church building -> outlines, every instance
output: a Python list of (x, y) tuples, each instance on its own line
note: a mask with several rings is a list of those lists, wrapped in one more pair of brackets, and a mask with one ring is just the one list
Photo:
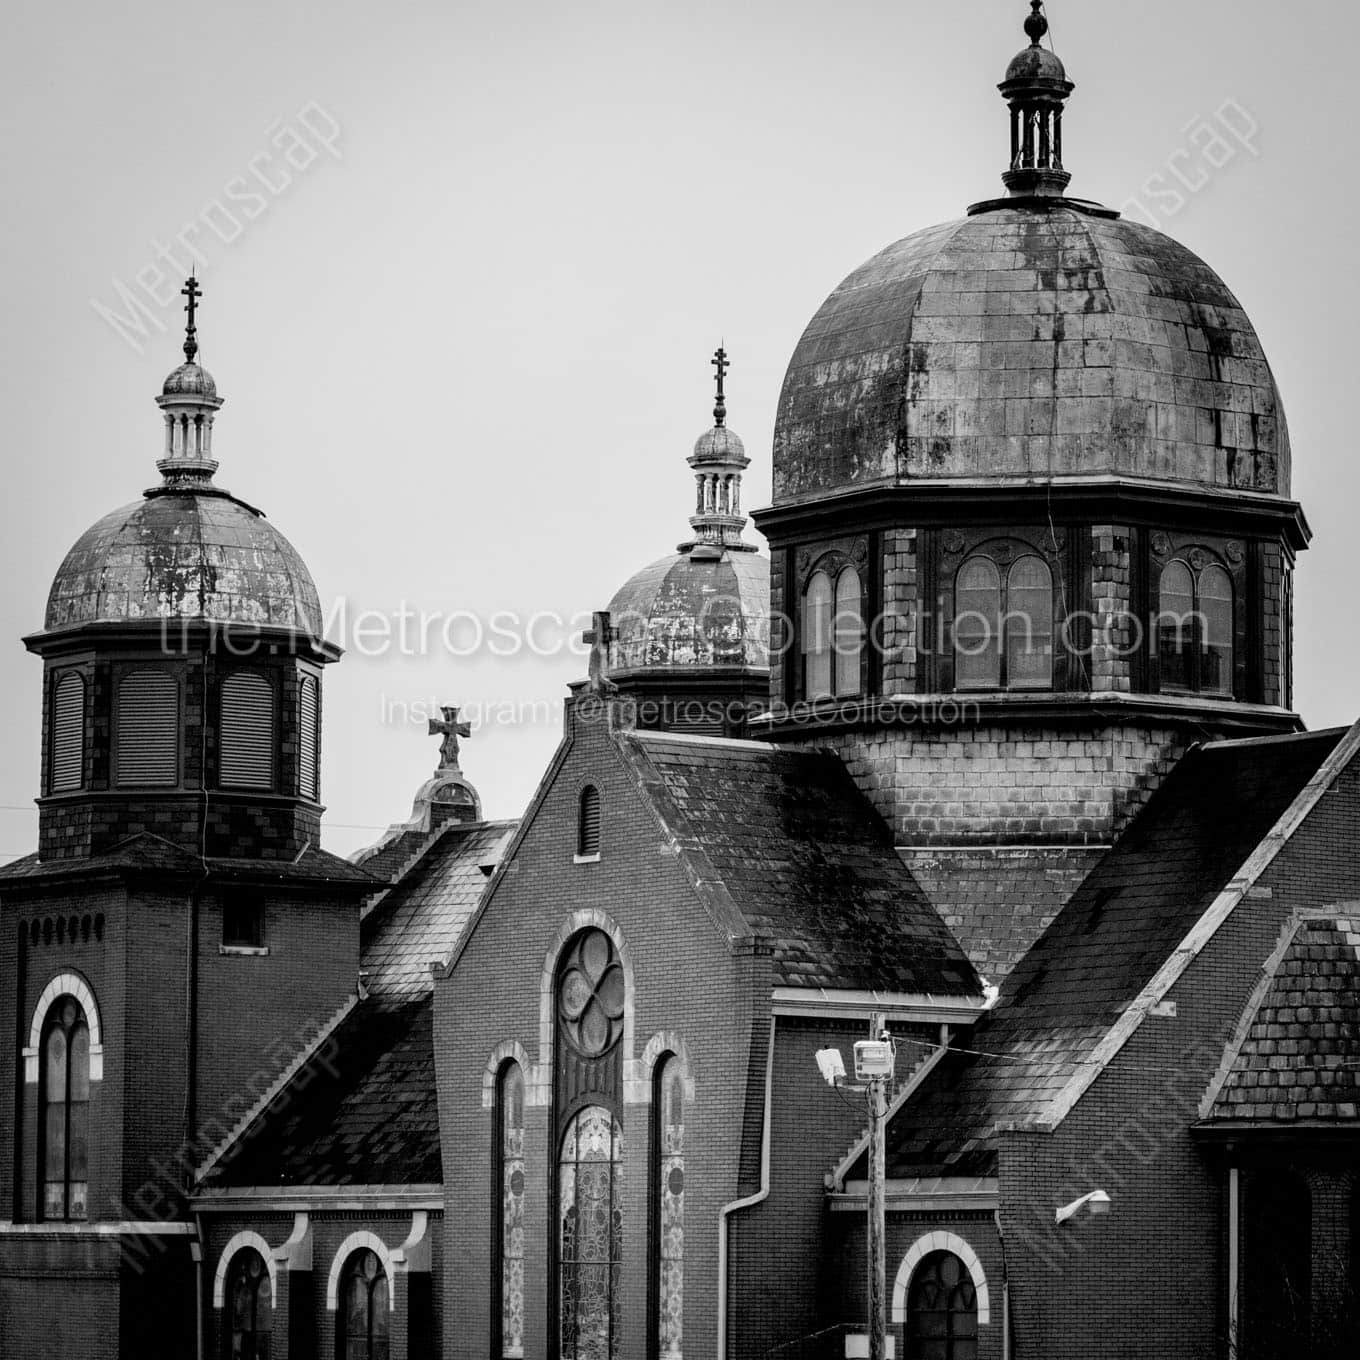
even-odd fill
[[(793, 348), (775, 422), (773, 504), (754, 513), (770, 556), (745, 541), (744, 445), (727, 424), (727, 353), (717, 351), (714, 422), (688, 457), (697, 488), (685, 541), (631, 577), (593, 618), (589, 672), (564, 699), (562, 740), (520, 819), (489, 821), (462, 763), (469, 729), (452, 706), (430, 725), (440, 759), (406, 819), (349, 861), (320, 849), (323, 670), (338, 659), (304, 563), (261, 513), (218, 486), (211, 436), (221, 397), (197, 358), (197, 282), (189, 280), (186, 361), (164, 383), (162, 482), (87, 531), (62, 563), (30, 649), (43, 661), (43, 763), (37, 852), (0, 869), (0, 1069), (8, 1093), (0, 1138), (0, 1351), (22, 1355), (310, 1360), (817, 1360), (869, 1354), (866, 1104), (823, 1080), (820, 1061), (885, 1020), (896, 1060), (886, 1124), (887, 1313), (892, 1354), (912, 1360), (1342, 1360), (1360, 1344), (1360, 728), (1309, 733), (1292, 706), (1293, 569), (1311, 531), (1291, 492), (1291, 450), (1281, 397), (1251, 320), (1210, 266), (1162, 234), (1069, 192), (1062, 126), (1074, 88), (1033, 0), (1023, 47), (1001, 80), (1003, 194), (886, 248), (834, 289)], [(346, 778), (344, 750), (328, 752), (327, 777)]]

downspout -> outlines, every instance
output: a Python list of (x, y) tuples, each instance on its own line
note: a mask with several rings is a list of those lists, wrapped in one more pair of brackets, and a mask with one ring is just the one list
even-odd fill
[(1229, 1167), (1228, 1280), (1228, 1360), (1237, 1360), (1239, 1352), (1239, 1283), (1240, 1261), (1239, 1253), (1240, 1211), (1240, 1169), (1236, 1164)]
[(1009, 1290), (1009, 1272), (1005, 1237), (999, 1204), (994, 1216), (1001, 1251), (1002, 1271), (1001, 1305), (1002, 1309), (1002, 1360), (1012, 1360), (1011, 1312)]
[(191, 1241), (191, 1252), (195, 1268), (196, 1296), (196, 1360), (205, 1360), (205, 1337), (204, 1296), (205, 1273), (204, 1266), (204, 1251), (205, 1245), (201, 1215), (194, 1214), (195, 1237)]
[(769, 1196), (773, 1073), (775, 1052), (775, 1033), (777, 1020), (772, 1009), (765, 1081), (760, 1167), (760, 1189), (752, 1195), (732, 1201), (719, 1210), (718, 1231), (717, 1360), (726, 1360), (728, 1316), (728, 1226), (730, 1216), (736, 1212), (750, 1208), (764, 1201)]

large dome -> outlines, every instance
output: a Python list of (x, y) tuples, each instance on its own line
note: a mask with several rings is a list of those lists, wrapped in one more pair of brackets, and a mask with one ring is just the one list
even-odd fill
[(774, 446), (774, 500), (786, 504), (869, 487), (940, 481), (1030, 482), (1066, 478), (1115, 477), (1289, 497), (1291, 452), (1280, 398), (1260, 342), (1242, 307), (1220, 278), (1190, 251), (1158, 232), (1100, 209), (1056, 199), (1045, 205), (999, 207), (905, 238), (857, 269), (830, 296), (808, 326), (789, 365), (780, 402)]
[(618, 676), (641, 670), (680, 668), (768, 668), (769, 558), (748, 549), (710, 552), (701, 547), (662, 558), (634, 575), (615, 595), (609, 607), (615, 636), (611, 651), (611, 673)]
[(316, 587), (303, 561), (289, 542), (257, 511), (221, 491), (157, 490), (142, 500), (107, 515), (88, 530), (67, 554), (48, 594), (45, 628), (51, 630), (98, 622), (188, 619), (295, 629), (316, 637), (322, 636), (323, 622)]

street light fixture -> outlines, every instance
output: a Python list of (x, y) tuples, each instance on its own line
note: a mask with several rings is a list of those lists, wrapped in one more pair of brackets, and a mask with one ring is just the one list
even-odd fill
[(869, 1324), (869, 1360), (888, 1360), (887, 1335), (885, 1212), (886, 1164), (884, 1135), (888, 1105), (888, 1091), (895, 1070), (895, 1047), (883, 1014), (876, 1013), (870, 1018), (870, 1039), (856, 1042), (853, 1049), (856, 1084), (847, 1083), (844, 1059), (837, 1048), (820, 1050), (815, 1057), (823, 1078), (834, 1088), (865, 1093), (869, 1116), (868, 1237), (867, 1285)]
[(1095, 1190), (1060, 1208), (1055, 1211), (1055, 1222), (1061, 1224), (1072, 1218), (1080, 1212), (1082, 1208), (1087, 1208), (1092, 1217), (1108, 1214), (1111, 1203), (1110, 1196), (1102, 1190)]

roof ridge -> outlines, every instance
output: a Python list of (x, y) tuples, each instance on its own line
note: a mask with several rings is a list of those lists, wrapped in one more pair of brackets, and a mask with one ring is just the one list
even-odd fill
[(1211, 940), (1339, 777), (1360, 752), (1360, 720), (1356, 721), (1336, 747), (1329, 753), (1235, 875), (1227, 883), (1158, 970), (1105, 1033), (1088, 1056), (1077, 1063), (1074, 1072), (1031, 1128), (1053, 1132), (1118, 1053)]
[(1198, 743), (1196, 749), (1209, 752), (1238, 748), (1306, 743), (1331, 738), (1340, 740), (1351, 728), (1343, 726), (1312, 731), (1268, 734), (1254, 737), (1225, 739)]

